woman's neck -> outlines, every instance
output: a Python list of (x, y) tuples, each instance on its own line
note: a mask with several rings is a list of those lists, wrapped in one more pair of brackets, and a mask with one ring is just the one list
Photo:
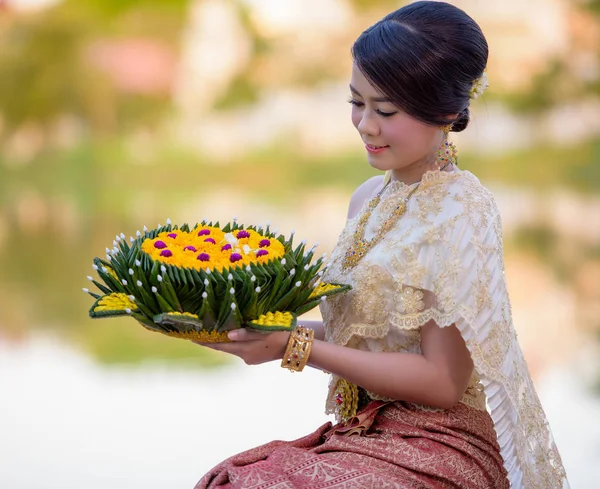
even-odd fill
[(435, 156), (435, 153), (426, 159), (414, 163), (406, 167), (392, 170), (392, 181), (396, 180), (405, 183), (406, 185), (410, 185), (420, 181), (425, 173), (429, 171), (440, 170), (440, 165)]

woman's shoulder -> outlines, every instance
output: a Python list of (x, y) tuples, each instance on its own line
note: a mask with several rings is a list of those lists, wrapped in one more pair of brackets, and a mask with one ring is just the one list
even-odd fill
[(497, 212), (497, 207), (493, 193), (485, 186), (481, 182), (477, 176), (467, 170), (457, 169), (452, 172), (446, 174), (438, 172), (426, 175), (423, 182), (423, 187), (426, 188), (430, 186), (437, 187), (440, 183), (445, 184), (438, 186), (444, 195), (444, 204), (453, 207), (460, 207), (473, 210), (477, 208), (482, 208), (489, 212)]
[(376, 195), (376, 194), (383, 186), (385, 175), (379, 175), (370, 178), (358, 186), (351, 197), (349, 206), (347, 219), (351, 219), (357, 215), (366, 201)]

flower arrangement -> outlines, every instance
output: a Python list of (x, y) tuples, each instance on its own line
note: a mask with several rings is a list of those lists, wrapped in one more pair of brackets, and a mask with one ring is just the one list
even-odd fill
[(101, 281), (88, 277), (103, 295), (82, 289), (96, 300), (88, 312), (91, 318), (131, 316), (148, 329), (170, 336), (202, 342), (228, 341), (226, 332), (241, 327), (265, 331), (291, 330), (295, 327), (298, 316), (312, 309), (328, 296), (350, 290), (350, 285), (322, 283), (324, 256), (312, 262), (316, 246), (307, 251), (305, 241), (293, 248), (294, 233), (287, 239), (269, 227), (241, 226), (235, 220), (221, 228), (219, 224), (205, 221), (192, 227), (187, 224), (178, 227), (167, 220), (167, 224), (152, 230), (145, 228), (127, 241), (124, 234), (116, 236), (112, 249), (106, 248), (106, 260), (94, 257), (93, 266)]
[(472, 87), (469, 91), (469, 95), (471, 99), (475, 100), (476, 99), (483, 94), (485, 90), (489, 87), (489, 83), (486, 71), (484, 72), (481, 77), (475, 80)]

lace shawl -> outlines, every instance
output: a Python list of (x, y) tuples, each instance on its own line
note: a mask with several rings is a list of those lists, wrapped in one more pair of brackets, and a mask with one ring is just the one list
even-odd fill
[[(342, 259), (351, 242), (358, 218), (366, 210), (367, 202), (357, 216), (348, 221), (333, 252), (325, 277), (327, 281), (350, 283), (354, 289), (346, 294), (329, 298), (321, 307), (327, 341), (360, 349), (402, 351), (401, 345), (394, 345), (420, 328), (431, 319), (441, 327), (455, 324), (460, 331), (473, 360), (475, 371), (483, 386), (489, 411), (494, 423), (502, 456), (512, 488), (553, 489), (570, 487), (544, 412), (536, 393), (513, 326), (510, 302), (507, 291), (503, 258), (501, 219), (493, 197), (469, 171), (456, 170), (452, 172), (429, 172), (424, 175), (420, 187), (410, 199), (405, 213), (386, 236), (352, 269), (345, 272), (341, 269)], [(413, 187), (393, 180), (384, 190), (381, 201), (370, 217), (365, 233), (367, 240), (373, 236), (399, 200), (404, 198)]]

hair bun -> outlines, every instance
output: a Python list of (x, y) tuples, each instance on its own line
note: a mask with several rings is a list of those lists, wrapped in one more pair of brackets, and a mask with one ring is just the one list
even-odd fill
[(466, 129), (470, 121), (470, 110), (468, 107), (461, 111), (456, 120), (452, 125), (451, 132), (460, 132)]

